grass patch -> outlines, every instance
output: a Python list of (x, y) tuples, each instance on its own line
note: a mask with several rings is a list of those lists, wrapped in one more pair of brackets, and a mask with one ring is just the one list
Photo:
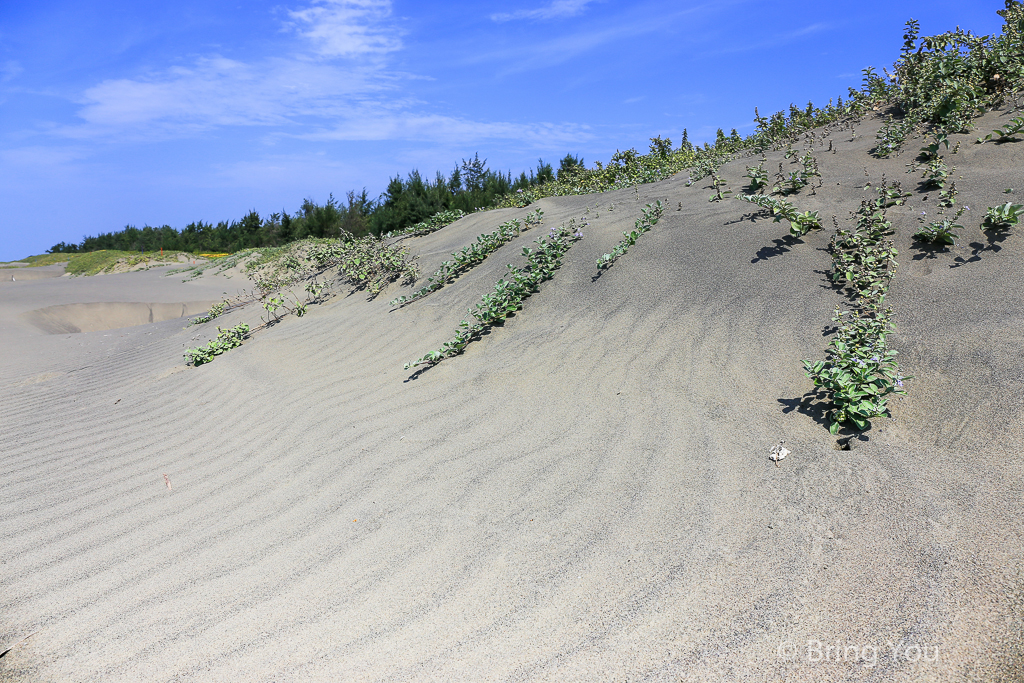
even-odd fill
[[(56, 253), (45, 254), (30, 256), (11, 263), (23, 264), (27, 264), (27, 267), (34, 267), (48, 266), (68, 262), (73, 255)], [(26, 267), (25, 265), (6, 265), (0, 267), (5, 268), (15, 268)]]
[(74, 254), (70, 255), (66, 272), (72, 275), (94, 275), (110, 271), (117, 266), (130, 268), (149, 261), (154, 261), (164, 263), (177, 263), (179, 254), (186, 253), (175, 251), (131, 252), (112, 250), (104, 250), (93, 252)]
[(1, 267), (11, 269), (29, 267), (39, 267), (67, 263), (66, 272), (73, 275), (95, 275), (109, 270), (119, 265), (129, 268), (151, 260), (160, 262), (177, 263), (179, 254), (193, 255), (175, 251), (134, 252), (110, 250), (82, 253), (53, 253), (30, 256), (13, 263), (28, 265), (9, 265)]

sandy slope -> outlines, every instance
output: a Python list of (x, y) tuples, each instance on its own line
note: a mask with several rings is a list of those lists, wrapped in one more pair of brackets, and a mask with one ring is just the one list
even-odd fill
[[(49, 336), (12, 327), (13, 304), (1, 307), (7, 353), (0, 366), (0, 587), (0, 651), (0, 678), (25, 681), (596, 680), (1021, 680), (1024, 655), (1020, 446), (1024, 413), (1024, 229), (991, 246), (977, 227), (984, 207), (1005, 201), (1004, 186), (1024, 192), (1024, 144), (965, 145), (955, 157), (961, 201), (974, 209), (964, 237), (950, 252), (926, 254), (910, 245), (918, 212), (934, 212), (935, 192), (893, 210), (902, 264), (891, 294), (911, 394), (848, 451), (837, 450), (819, 407), (800, 403), (809, 386), (799, 359), (821, 357), (837, 295), (826, 280), (828, 230), (794, 243), (772, 220), (743, 218), (755, 207), (736, 201), (709, 203), (705, 181), (686, 188), (685, 177), (606, 195), (542, 200), (546, 226), (589, 215), (590, 224), (559, 272), (516, 316), (456, 357), (420, 374), (402, 370), (402, 364), (438, 346), (542, 226), (448, 287), (399, 311), (386, 305), (398, 286), (372, 302), (356, 292), (285, 320), (205, 367), (183, 368), (181, 354), (197, 334), (176, 320), (117, 331)], [(817, 151), (825, 186), (793, 198), (798, 207), (845, 218), (883, 173), (916, 186), (903, 172), (910, 154), (882, 163), (867, 156), (878, 122), (833, 135), (839, 154)], [(232, 285), (211, 276), (186, 284), (149, 272), (72, 281), (84, 301), (193, 301)], [(411, 243), (428, 273), (451, 252), (525, 209), (477, 214)], [(594, 262), (638, 216), (640, 205), (659, 198), (672, 208), (655, 228), (599, 279)], [(784, 438), (794, 453), (778, 469), (766, 458), (771, 445)], [(722, 169), (736, 191), (747, 159)], [(224, 322), (258, 322), (257, 310), (231, 312)], [(163, 299), (129, 291), (136, 285), (162, 287)], [(939, 661), (911, 663), (918, 645)]]

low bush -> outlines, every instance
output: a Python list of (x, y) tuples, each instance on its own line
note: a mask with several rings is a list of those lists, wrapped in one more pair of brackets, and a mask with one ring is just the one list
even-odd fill
[(1009, 123), (1002, 128), (998, 129), (983, 137), (978, 138), (977, 143), (982, 144), (991, 140), (995, 140), (996, 142), (1017, 141), (1016, 135), (1024, 133), (1024, 117), (1016, 117), (1011, 119)]
[[(427, 285), (408, 296), (401, 296), (392, 300), (389, 304), (401, 306), (423, 297), (441, 288), (485, 260), (490, 254), (520, 235), (524, 229), (522, 223), (517, 219), (513, 219), (503, 224), (494, 232), (478, 236), (476, 242), (452, 254), (452, 260), (447, 260), (442, 263), (440, 268), (427, 278)], [(527, 217), (525, 230), (542, 221), (543, 212), (538, 210)]]
[[(917, 240), (928, 243), (953, 245), (959, 236), (956, 230), (963, 230), (964, 226), (957, 222), (965, 211), (966, 207), (957, 211), (954, 216), (944, 218), (938, 221), (934, 221), (922, 226), (913, 236)], [(921, 222), (924, 223), (924, 219), (920, 218)]]
[(1022, 215), (1024, 215), (1024, 205), (1007, 202), (1006, 204), (995, 207), (989, 207), (982, 224), (988, 229), (1005, 229), (1018, 224)]
[(381, 239), (386, 239), (394, 237), (409, 236), (423, 236), (436, 231), (456, 221), (466, 215), (461, 209), (452, 209), (454, 210), (441, 211), (421, 222), (408, 227), (402, 230), (387, 233), (381, 236)]
[(649, 231), (659, 220), (663, 214), (663, 207), (659, 199), (655, 205), (647, 204), (642, 211), (642, 217), (636, 220), (634, 230), (623, 233), (623, 239), (609, 252), (597, 259), (597, 268), (606, 269), (611, 267), (617, 259), (626, 253), (631, 246), (635, 244), (639, 236)]
[(977, 36), (961, 29), (921, 38), (918, 21), (907, 21), (903, 48), (889, 79), (865, 71), (866, 94), (871, 100), (892, 103), (903, 120), (892, 122), (886, 136), (897, 149), (910, 129), (920, 124), (930, 124), (947, 133), (961, 132), (969, 128), (974, 116), (1000, 103), (1007, 94), (1024, 89), (1024, 7), (1016, 0), (1006, 0), (1005, 9), (998, 12), (1004, 19), (1001, 34), (994, 36)]
[(414, 282), (419, 273), (415, 265), (415, 257), (410, 257), (406, 248), (387, 244), (373, 237), (366, 237), (345, 241), (340, 240), (325, 244), (314, 245), (309, 251), (309, 257), (319, 269), (338, 267), (341, 275), (358, 288), (367, 290), (374, 297), (390, 283), (401, 279), (407, 282)]
[(225, 301), (212, 305), (207, 314), (195, 317), (189, 321), (188, 326), (200, 324), (208, 322), (218, 317), (225, 312), (229, 305), (228, 301)]
[(886, 218), (886, 209), (895, 202), (884, 180), (873, 201), (864, 201), (854, 214), (855, 226), (853, 230), (838, 229), (829, 246), (832, 257), (831, 280), (846, 293), (852, 304), (850, 312), (837, 310), (833, 318), (838, 330), (826, 349), (824, 361), (803, 360), (804, 371), (817, 388), (823, 391), (830, 405), (828, 413), (830, 433), (836, 434), (847, 423), (859, 430), (868, 429), (871, 420), (888, 414), (887, 399), (892, 394), (903, 394), (903, 380), (896, 360), (897, 352), (888, 348), (886, 339), (894, 331), (891, 309), (883, 308), (888, 287), (898, 265), (896, 261), (897, 251), (888, 236), (892, 234), (892, 225)]
[(798, 237), (805, 235), (812, 229), (821, 229), (822, 225), (817, 211), (808, 211), (800, 212), (788, 201), (761, 194), (741, 195), (737, 198), (754, 204), (771, 213), (774, 222), (789, 221), (791, 234)]
[(243, 323), (224, 331), (218, 326), (218, 335), (205, 346), (193, 349), (188, 349), (184, 354), (187, 360), (195, 367), (212, 361), (215, 357), (241, 345), (243, 339), (249, 332), (249, 326)]
[(484, 295), (475, 310), (468, 310), (476, 322), (462, 320), (453, 339), (444, 343), (441, 348), (405, 365), (405, 370), (422, 365), (431, 366), (462, 352), (469, 343), (491, 327), (501, 322), (522, 307), (523, 301), (539, 290), (539, 285), (553, 277), (555, 272), (561, 265), (562, 259), (574, 242), (582, 238), (582, 234), (574, 225), (564, 226), (553, 230), (549, 235), (534, 242), (535, 248), (524, 248), (522, 252), (528, 264), (521, 269), (508, 264), (507, 279), (503, 278), (496, 283), (493, 292)]
[(765, 159), (763, 157), (759, 166), (748, 166), (746, 169), (746, 176), (750, 181), (747, 189), (749, 194), (756, 194), (769, 185), (768, 174), (764, 166)]
[(867, 429), (872, 419), (888, 415), (887, 398), (893, 394), (903, 394), (903, 380), (896, 359), (897, 352), (886, 347), (887, 338), (894, 330), (891, 320), (891, 310), (866, 309), (843, 311), (837, 309), (833, 320), (839, 327), (826, 352), (826, 359), (819, 361), (803, 361), (805, 370), (815, 386), (825, 391), (832, 405), (829, 415), (831, 433), (836, 434), (844, 423), (850, 423), (859, 430)]

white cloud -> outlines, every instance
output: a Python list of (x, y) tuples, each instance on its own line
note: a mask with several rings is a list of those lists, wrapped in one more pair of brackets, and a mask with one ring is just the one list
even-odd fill
[(544, 68), (567, 61), (607, 44), (621, 42), (629, 38), (657, 31), (661, 25), (643, 19), (638, 21), (625, 20), (615, 25), (560, 35), (550, 39), (530, 44), (520, 44), (474, 55), (465, 61), (469, 63), (492, 61), (502, 62), (506, 65), (499, 73), (503, 75), (538, 68)]
[(304, 9), (288, 12), (299, 34), (310, 40), (319, 55), (327, 57), (352, 57), (383, 54), (401, 49), (401, 40), (394, 29), (384, 24), (391, 13), (391, 0), (317, 0), (315, 5)]
[(367, 110), (358, 117), (344, 122), (337, 127), (301, 136), (305, 139), (316, 140), (427, 140), (440, 143), (474, 141), (486, 139), (506, 139), (529, 143), (539, 147), (550, 147), (572, 142), (580, 142), (593, 138), (588, 127), (575, 124), (482, 122), (448, 116), (428, 114), (407, 114)]
[(190, 68), (177, 67), (142, 79), (120, 79), (104, 81), (85, 91), (79, 115), (86, 123), (58, 131), (71, 138), (156, 139), (192, 135), (218, 127), (245, 126), (271, 128), (271, 139), (287, 138), (342, 141), (421, 140), (448, 142), (490, 139), (512, 139), (540, 146), (582, 141), (592, 137), (585, 127), (571, 124), (487, 122), (423, 111), (423, 103), (400, 96), (400, 77), (372, 67), (356, 68), (298, 59), (277, 59), (254, 65), (218, 57), (198, 59)]
[[(214, 55), (197, 58), (191, 65), (170, 68), (131, 78), (107, 79), (87, 89), (79, 100), (84, 124), (58, 129), (65, 135), (78, 138), (111, 136), (151, 138), (190, 134), (220, 126), (291, 126), (309, 118), (334, 118), (351, 116), (368, 101), (385, 102), (381, 94), (406, 77), (387, 71), (380, 57), (401, 47), (398, 32), (385, 23), (391, 12), (391, 0), (315, 0), (312, 5), (289, 12), (285, 28), (302, 37), (293, 54), (249, 63)], [(402, 99), (393, 95), (384, 107), (400, 106)]]
[(521, 19), (537, 19), (541, 20), (575, 16), (583, 12), (588, 4), (595, 0), (553, 0), (550, 4), (544, 7), (530, 10), (520, 10), (509, 13), (500, 13), (492, 14), (490, 19), (500, 22)]
[(389, 0), (317, 0), (316, 4), (289, 12), (288, 31), (300, 37), (293, 54), (247, 62), (212, 54), (195, 59), (190, 64), (157, 70), (136, 77), (107, 79), (86, 89), (78, 100), (81, 123), (51, 129), (54, 134), (75, 140), (148, 141), (196, 136), (219, 128), (264, 128), (267, 132), (264, 140), (271, 143), (285, 139), (356, 141), (414, 140), (463, 143), (487, 139), (515, 140), (542, 147), (590, 139), (587, 128), (569, 124), (486, 122), (428, 111), (424, 103), (411, 98), (402, 85), (417, 77), (390, 70), (383, 54), (401, 46), (397, 33), (383, 25), (390, 12)]
[(87, 124), (76, 129), (78, 135), (87, 136), (106, 132), (119, 134), (137, 129), (157, 127), (165, 132), (194, 130), (227, 125), (285, 125), (302, 116), (329, 116), (343, 113), (350, 104), (387, 88), (387, 80), (370, 68), (342, 67), (299, 59), (274, 58), (258, 64), (249, 64), (219, 57), (199, 58), (192, 67), (178, 67), (143, 78), (106, 80), (85, 91), (79, 115)]

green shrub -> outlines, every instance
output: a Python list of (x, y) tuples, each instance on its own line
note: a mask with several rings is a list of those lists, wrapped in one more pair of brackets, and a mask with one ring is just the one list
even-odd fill
[[(478, 236), (476, 242), (452, 254), (452, 260), (447, 260), (442, 263), (440, 268), (427, 278), (427, 285), (408, 296), (401, 296), (391, 300), (390, 305), (404, 305), (429, 294), (439, 289), (482, 262), (492, 253), (521, 234), (523, 224), (517, 219), (513, 219), (503, 224), (494, 232)], [(543, 212), (538, 210), (528, 216), (526, 222), (526, 229), (540, 223)]]
[(228, 301), (224, 301), (212, 306), (206, 315), (199, 316), (190, 320), (188, 326), (205, 323), (210, 321), (218, 317), (223, 314), (229, 305)]
[(1015, 135), (1024, 132), (1024, 117), (1016, 117), (1011, 119), (1009, 124), (1000, 129), (997, 129), (991, 133), (983, 137), (978, 138), (977, 143), (982, 144), (993, 139), (997, 142), (1010, 141), (1016, 141)]
[(359, 288), (365, 289), (374, 297), (388, 284), (400, 279), (411, 283), (420, 275), (415, 265), (415, 257), (410, 257), (406, 248), (386, 244), (375, 237), (365, 237), (346, 241), (337, 241), (326, 244), (314, 245), (309, 251), (309, 257), (319, 269), (337, 266), (341, 275)]
[(905, 119), (937, 125), (944, 132), (959, 132), (969, 128), (973, 117), (978, 113), (999, 103), (1007, 92), (1020, 91), (1024, 85), (1024, 6), (1015, 0), (1007, 0), (1005, 9), (998, 12), (1005, 20), (1001, 32), (998, 36), (977, 36), (959, 29), (928, 37), (919, 37), (919, 23), (913, 20), (908, 21), (901, 55), (894, 67), (893, 79), (887, 84), (882, 78), (870, 95), (893, 103)]
[(765, 158), (762, 158), (761, 163), (757, 166), (748, 166), (746, 169), (747, 172), (745, 176), (751, 180), (748, 186), (748, 194), (752, 194), (760, 192), (763, 188), (767, 187), (769, 182), (767, 172), (764, 167)]
[(903, 378), (896, 361), (897, 352), (887, 348), (887, 338), (894, 331), (891, 309), (882, 308), (889, 285), (897, 267), (895, 246), (887, 238), (892, 232), (891, 222), (886, 219), (886, 209), (892, 202), (890, 188), (883, 182), (874, 201), (864, 201), (854, 215), (856, 225), (853, 230), (838, 229), (829, 246), (832, 257), (831, 280), (846, 292), (853, 305), (850, 311), (837, 310), (833, 318), (838, 330), (826, 350), (824, 361), (803, 361), (805, 372), (817, 388), (823, 391), (830, 404), (828, 415), (830, 432), (835, 434), (847, 423), (859, 430), (865, 430), (873, 419), (887, 414), (887, 397), (892, 394), (903, 394)]
[(798, 237), (805, 235), (812, 229), (821, 229), (822, 225), (817, 211), (808, 211), (800, 212), (788, 201), (761, 194), (741, 195), (737, 198), (754, 204), (771, 213), (774, 222), (789, 221), (791, 234)]
[(859, 430), (867, 429), (872, 419), (887, 415), (887, 397), (892, 394), (903, 394), (903, 380), (896, 359), (897, 352), (886, 347), (887, 338), (894, 330), (891, 320), (891, 310), (880, 311), (872, 309), (837, 311), (832, 320), (840, 325), (826, 352), (825, 361), (803, 361), (804, 367), (814, 386), (824, 390), (829, 397), (832, 407), (828, 414), (831, 433), (836, 434), (844, 423), (851, 423)]
[(421, 222), (401, 230), (384, 234), (381, 239), (404, 236), (423, 236), (436, 231), (456, 221), (466, 215), (461, 209), (452, 209), (454, 210), (441, 211)]
[(184, 355), (193, 366), (198, 366), (212, 361), (215, 357), (241, 345), (243, 337), (249, 333), (249, 326), (243, 323), (224, 331), (218, 326), (218, 336), (203, 347), (186, 350)]
[(539, 285), (553, 277), (555, 271), (560, 267), (562, 258), (574, 242), (582, 238), (582, 233), (573, 224), (552, 230), (548, 237), (535, 240), (536, 248), (523, 248), (523, 254), (528, 264), (523, 268), (508, 266), (508, 279), (502, 278), (495, 285), (494, 291), (483, 296), (475, 311), (469, 310), (475, 322), (462, 320), (453, 339), (444, 343), (441, 348), (405, 365), (405, 370), (422, 365), (432, 366), (447, 358), (461, 353), (470, 342), (492, 326), (501, 322), (522, 307), (524, 300), (539, 290)]
[(712, 179), (715, 192), (709, 196), (708, 202), (712, 202), (721, 201), (727, 198), (727, 196), (732, 194), (732, 191), (728, 189), (722, 189), (726, 187), (723, 179), (716, 173), (712, 173)]
[(983, 223), (987, 229), (1005, 229), (1018, 224), (1021, 216), (1024, 215), (1024, 205), (1007, 202), (1006, 204), (995, 207), (988, 207)]
[(609, 252), (597, 259), (597, 268), (606, 269), (611, 267), (617, 259), (626, 253), (630, 246), (634, 245), (639, 237), (650, 230), (659, 220), (663, 213), (663, 207), (659, 199), (655, 205), (647, 204), (642, 211), (642, 217), (636, 220), (634, 230), (623, 233), (623, 239)]
[(965, 209), (961, 209), (952, 217), (946, 217), (939, 221), (934, 221), (922, 226), (913, 236), (920, 241), (936, 244), (945, 244), (952, 245), (959, 236), (955, 230), (963, 230), (965, 227), (957, 222), (960, 217), (963, 213)]

